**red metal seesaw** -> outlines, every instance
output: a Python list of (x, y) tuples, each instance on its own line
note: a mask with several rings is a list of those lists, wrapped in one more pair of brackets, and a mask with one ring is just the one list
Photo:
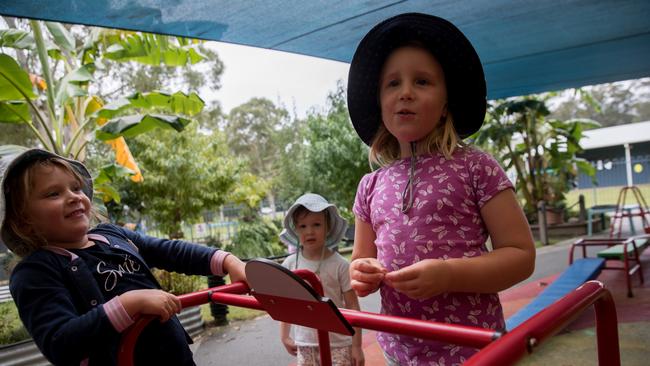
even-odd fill
[[(475, 327), (434, 322), (337, 308), (331, 300), (323, 297), (323, 290), (319, 278), (311, 271), (300, 269), (293, 272), (269, 260), (252, 260), (247, 263), (246, 270), (248, 285), (242, 282), (217, 287), (179, 296), (183, 308), (214, 302), (235, 306), (267, 311), (274, 320), (311, 327), (318, 330), (321, 365), (331, 366), (331, 358), (328, 331), (352, 335), (355, 327), (447, 342), (482, 349), (467, 361), (465, 365), (512, 365), (529, 353), (533, 352), (537, 346), (561, 330), (591, 305), (595, 306), (595, 310), (599, 365), (620, 366), (620, 356), (615, 305), (609, 291), (599, 281), (589, 281), (543, 310), (508, 333)], [(142, 330), (154, 317), (141, 318), (123, 334), (118, 360), (119, 366), (132, 366), (135, 343)]]

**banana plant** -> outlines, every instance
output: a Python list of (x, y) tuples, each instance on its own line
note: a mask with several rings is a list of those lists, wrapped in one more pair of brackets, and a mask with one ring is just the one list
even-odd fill
[(580, 171), (594, 178), (596, 170), (584, 159), (577, 155), (583, 151), (579, 143), (585, 130), (601, 126), (598, 122), (586, 119), (559, 120), (547, 117), (551, 114), (543, 97), (530, 96), (498, 101), (491, 104), (484, 126), (476, 135), (476, 143), (490, 151), (503, 164), (505, 169), (513, 169), (517, 174), (516, 189), (523, 197), (527, 214), (533, 218), (538, 202), (544, 200), (549, 207), (561, 209), (567, 204), (563, 201), (566, 194)]
[[(149, 65), (183, 66), (200, 62), (204, 59), (198, 49), (198, 41), (179, 38), (125, 31), (83, 27), (83, 41), (75, 38), (75, 30), (58, 23), (31, 20), (28, 31), (16, 28), (0, 29), (0, 123), (15, 123), (27, 126), (43, 148), (58, 154), (83, 161), (88, 143), (95, 139), (106, 141), (115, 152), (115, 163), (125, 169), (135, 182), (143, 179), (124, 139), (159, 128), (181, 131), (205, 105), (196, 93), (144, 91), (106, 101), (91, 91), (101, 87), (94, 78), (95, 72), (105, 67), (106, 62), (137, 62)], [(110, 186), (110, 177), (115, 177), (114, 164), (110, 164), (99, 175), (104, 178), (97, 184), (104, 201), (120, 198)], [(36, 55), (37, 68), (18, 62), (17, 51)]]

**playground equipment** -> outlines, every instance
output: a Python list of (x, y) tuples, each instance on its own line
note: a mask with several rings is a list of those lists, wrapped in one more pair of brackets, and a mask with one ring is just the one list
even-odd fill
[[(623, 238), (583, 238), (573, 243), (570, 250), (569, 261), (570, 267), (587, 260), (594, 262), (599, 261), (603, 261), (598, 270), (621, 270), (625, 272), (626, 276), (626, 283), (628, 291), (628, 297), (633, 297), (631, 281), (634, 274), (638, 272), (640, 283), (643, 284), (644, 280), (640, 258), (641, 254), (650, 244), (650, 234), (646, 234)], [(603, 250), (598, 252), (595, 258), (587, 258), (587, 247), (607, 247)], [(582, 248), (582, 259), (574, 260), (574, 250), (579, 247)], [(615, 265), (615, 261), (621, 262), (622, 266)]]
[[(615, 207), (604, 207), (599, 211), (589, 212), (589, 234), (591, 234), (591, 214), (614, 210), (609, 234), (610, 238), (581, 238), (571, 245), (569, 256), (569, 267), (554, 281), (534, 299), (527, 305), (511, 316), (506, 322), (507, 329), (514, 329), (528, 319), (586, 282), (595, 279), (602, 270), (621, 270), (626, 273), (627, 297), (633, 297), (632, 286), (632, 276), (638, 272), (640, 283), (644, 284), (644, 280), (640, 258), (641, 253), (650, 245), (650, 225), (646, 216), (650, 214), (645, 200), (638, 187), (634, 186), (622, 187)], [(634, 234), (633, 217), (641, 216), (645, 234), (621, 239), (623, 221), (627, 218), (630, 223), (630, 228)], [(637, 202), (638, 212), (631, 208), (625, 206), (628, 191), (632, 192)], [(587, 257), (587, 247), (603, 247), (607, 248), (598, 252), (595, 257)], [(582, 248), (582, 258), (574, 260), (574, 252), (576, 248)], [(615, 261), (622, 262), (620, 266), (614, 265)]]
[[(598, 355), (599, 365), (620, 365), (616, 310), (611, 294), (600, 282), (590, 281), (577, 288), (507, 333), (476, 327), (426, 321), (337, 308), (329, 299), (323, 297), (323, 289), (318, 277), (308, 270), (300, 269), (292, 272), (274, 262), (266, 260), (254, 260), (247, 263), (246, 272), (250, 287), (242, 282), (208, 289), (180, 296), (182, 307), (188, 307), (213, 302), (267, 311), (274, 320), (297, 324), (317, 329), (320, 347), (321, 365), (330, 366), (331, 362), (328, 332), (332, 331), (350, 335), (355, 327), (412, 336), (479, 348), (479, 352), (467, 361), (465, 365), (512, 365), (527, 354), (534, 352), (537, 346), (561, 330), (591, 305), (595, 308)], [(120, 366), (130, 366), (133, 362), (133, 353), (138, 335), (154, 317), (142, 317), (123, 335), (118, 362)]]
[[(641, 217), (643, 230), (646, 234), (650, 234), (650, 222), (648, 219), (647, 215), (650, 215), (650, 211), (648, 211), (648, 206), (640, 190), (637, 186), (626, 186), (621, 189), (617, 199), (616, 210), (612, 218), (609, 234), (610, 238), (621, 238), (623, 219), (628, 218), (630, 222), (632, 232), (635, 233), (633, 218), (638, 216)], [(625, 207), (628, 191), (631, 191), (636, 201), (638, 208), (638, 212)]]

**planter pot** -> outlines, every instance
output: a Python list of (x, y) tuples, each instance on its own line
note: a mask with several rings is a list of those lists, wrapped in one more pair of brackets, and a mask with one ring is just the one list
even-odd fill
[(182, 325), (189, 335), (193, 338), (200, 334), (203, 330), (204, 322), (201, 315), (201, 311), (199, 306), (183, 309), (180, 314), (177, 314), (177, 316)]
[(555, 225), (564, 223), (564, 210), (546, 209), (545, 214), (546, 212), (546, 221), (547, 225)]
[[(224, 325), (228, 323), (227, 317), (228, 311), (227, 305), (211, 302), (210, 304), (211, 314), (214, 319), (216, 325)], [(207, 278), (208, 287), (211, 288), (221, 286), (226, 284), (224, 279), (222, 276), (210, 275)]]

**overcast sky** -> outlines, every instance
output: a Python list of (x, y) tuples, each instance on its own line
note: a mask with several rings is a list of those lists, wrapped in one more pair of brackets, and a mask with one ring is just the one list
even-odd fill
[(337, 81), (342, 80), (346, 86), (349, 64), (282, 52), (217, 42), (210, 42), (211, 48), (215, 49), (225, 65), (225, 70), (222, 76), (222, 88), (215, 93), (214, 97), (221, 102), (224, 112), (228, 113), (231, 109), (240, 105), (255, 97), (266, 97), (277, 105), (283, 105), (291, 114), (295, 111), (298, 117), (304, 117), (309, 109), (313, 107), (321, 109), (326, 106), (326, 100), (328, 93), (336, 89)]

